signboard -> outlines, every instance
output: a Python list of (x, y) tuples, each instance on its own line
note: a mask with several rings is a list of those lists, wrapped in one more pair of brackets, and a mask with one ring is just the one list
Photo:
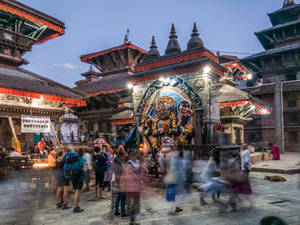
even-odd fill
[(22, 115), (21, 118), (21, 132), (24, 133), (50, 133), (50, 117), (46, 117), (28, 116)]

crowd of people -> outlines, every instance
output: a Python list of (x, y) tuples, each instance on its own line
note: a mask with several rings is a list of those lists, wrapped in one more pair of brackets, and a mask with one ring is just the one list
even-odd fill
[[(199, 191), (199, 202), (201, 206), (209, 204), (208, 198), (211, 198), (213, 203), (218, 204), (222, 209), (226, 208), (235, 211), (239, 209), (241, 201), (245, 200), (249, 202), (249, 206), (252, 206), (251, 196), (252, 190), (249, 178), (249, 174), (251, 170), (251, 155), (247, 144), (243, 145), (240, 153), (237, 157), (228, 159), (221, 159), (220, 152), (214, 149), (210, 155), (209, 160), (192, 160), (192, 152), (184, 149), (184, 146), (176, 145), (168, 145), (165, 150), (167, 157), (163, 153), (157, 154), (150, 153), (146, 155), (139, 151), (136, 146), (125, 147), (121, 145), (117, 148), (113, 148), (105, 142), (95, 143), (95, 148), (81, 147), (76, 149), (71, 144), (64, 148), (61, 144), (57, 147), (49, 138), (46, 142), (42, 139), (37, 145), (41, 155), (47, 156), (50, 170), (53, 174), (50, 186), (56, 190), (56, 208), (66, 210), (72, 208), (68, 201), (72, 188), (74, 202), (73, 213), (79, 213), (83, 211), (79, 203), (81, 192), (91, 191), (93, 185), (95, 190), (95, 196), (92, 200), (99, 201), (106, 199), (104, 192), (105, 189), (116, 197), (112, 203), (114, 212), (114, 216), (130, 217), (131, 224), (136, 224), (136, 219), (140, 209), (140, 199), (143, 188), (145, 175), (151, 173), (156, 175), (155, 178), (160, 178), (160, 183), (165, 184), (166, 197), (166, 201), (172, 204), (170, 213), (178, 213), (184, 210), (183, 204), (191, 195), (193, 189)], [(0, 147), (0, 159), (5, 158), (5, 151)], [(9, 154), (18, 154), (13, 148)], [(94, 174), (95, 179), (90, 178)]]
[[(80, 193), (90, 190), (91, 186), (91, 174), (95, 173), (95, 180), (94, 184), (95, 192), (95, 198), (92, 200), (102, 200), (106, 198), (103, 191), (106, 188), (117, 196), (114, 203), (114, 216), (130, 217), (133, 224), (139, 211), (140, 196), (143, 188), (143, 179), (147, 173), (152, 156), (146, 157), (141, 153), (132, 148), (127, 152), (121, 149), (115, 150), (104, 145), (100, 147), (97, 146), (92, 149), (85, 147), (75, 150), (72, 146), (56, 151), (51, 164), (56, 181), (57, 191), (56, 190), (57, 208), (65, 209), (69, 209), (68, 197), (71, 183), (74, 191), (74, 205), (73, 212), (78, 213), (84, 211), (79, 205)], [(222, 206), (226, 206), (231, 207), (233, 211), (238, 209), (238, 203), (241, 199), (240, 194), (248, 196), (252, 193), (251, 186), (249, 180), (249, 173), (251, 170), (251, 160), (250, 153), (246, 144), (241, 152), (240, 157), (231, 159), (225, 162), (221, 162), (219, 152), (214, 149), (208, 161), (192, 161), (192, 155), (191, 151), (177, 150), (175, 146), (170, 153), (170, 160), (164, 164), (165, 170), (160, 172), (161, 180), (166, 184), (166, 200), (174, 204), (174, 213), (182, 211), (181, 203), (187, 199), (193, 188), (196, 188), (200, 193), (200, 204), (204, 205), (208, 204), (206, 198), (211, 197), (214, 203), (218, 203)], [(227, 203), (221, 202), (222, 195), (229, 196)], [(250, 204), (251, 200), (247, 198)]]
[[(221, 161), (219, 152), (215, 150), (212, 151), (208, 162), (200, 160), (192, 161), (192, 156), (190, 151), (173, 151), (170, 162), (168, 166), (168, 171), (164, 177), (164, 181), (167, 186), (166, 189), (166, 200), (171, 203), (175, 204), (172, 211), (176, 213), (182, 211), (181, 205), (183, 201), (187, 199), (193, 188), (196, 188), (200, 194), (200, 205), (207, 205), (206, 197), (211, 197), (213, 202), (219, 204), (222, 210), (225, 208), (230, 208), (234, 211), (238, 209), (238, 205), (242, 200), (241, 195), (252, 205), (250, 196), (252, 191), (249, 179), (249, 174), (251, 170), (251, 161), (250, 152), (247, 145), (243, 145), (240, 156), (223, 161)], [(222, 196), (227, 196), (222, 200), (220, 200)]]
[(108, 192), (112, 192), (117, 196), (114, 203), (114, 215), (124, 217), (130, 216), (132, 222), (134, 222), (139, 209), (140, 194), (142, 190), (142, 175), (147, 173), (147, 165), (143, 155), (135, 151), (127, 152), (121, 148), (114, 150), (108, 146), (96, 146), (92, 149), (85, 147), (75, 149), (70, 145), (65, 148), (60, 149), (48, 155), (48, 162), (54, 177), (51, 180), (51, 187), (55, 186), (56, 192), (56, 208), (67, 209), (71, 209), (70, 205), (68, 201), (68, 195), (73, 188), (74, 196), (74, 204), (73, 213), (79, 213), (84, 210), (79, 206), (80, 193), (91, 190), (91, 174), (95, 174), (95, 182), (93, 183), (95, 190), (95, 201), (107, 199), (103, 192), (106, 188)]

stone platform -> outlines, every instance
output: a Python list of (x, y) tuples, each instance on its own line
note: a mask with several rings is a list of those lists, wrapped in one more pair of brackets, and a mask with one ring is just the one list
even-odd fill
[[(274, 160), (256, 162), (252, 167), (252, 171), (261, 172), (275, 173), (286, 174), (291, 174), (300, 173), (300, 153), (294, 152), (289, 152), (281, 155), (281, 160), (272, 161)], [(253, 158), (255, 162), (255, 154)], [(262, 154), (260, 153), (253, 153), (256, 154)]]
[(252, 164), (256, 164), (260, 162), (272, 160), (272, 155), (268, 153), (265, 153), (258, 152), (254, 153), (251, 153), (251, 160)]

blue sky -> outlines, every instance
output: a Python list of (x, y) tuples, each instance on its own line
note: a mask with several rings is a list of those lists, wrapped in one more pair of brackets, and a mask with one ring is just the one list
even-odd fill
[[(231, 54), (227, 52), (254, 53), (264, 50), (253, 33), (271, 26), (267, 14), (282, 7), (284, 0), (18, 0), (23, 3), (59, 19), (66, 24), (66, 35), (33, 47), (31, 52), (26, 53), (25, 57), (31, 63), (23, 67), (27, 69), (69, 86), (73, 87), (75, 82), (83, 78), (79, 75), (88, 70), (90, 65), (80, 62), (80, 55), (107, 49), (122, 44), (126, 30), (130, 28), (130, 42), (148, 51), (152, 35), (155, 35), (157, 44), (162, 55), (167, 45), (171, 24), (174, 22), (181, 48), (185, 50), (192, 30), (193, 22), (197, 22), (199, 32), (206, 48), (213, 50), (220, 50), (222, 54)], [(239, 57), (245, 57), (245, 54), (240, 54)]]

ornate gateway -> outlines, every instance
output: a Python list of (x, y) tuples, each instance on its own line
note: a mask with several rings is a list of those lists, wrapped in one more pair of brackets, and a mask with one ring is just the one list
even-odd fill
[(189, 144), (193, 141), (194, 133), (194, 121), (195, 123), (194, 105), (188, 95), (180, 89), (178, 88), (176, 84), (181, 84), (180, 86), (194, 94), (193, 97), (196, 97), (195, 102), (201, 106), (201, 101), (197, 94), (193, 93), (192, 89), (185, 84), (182, 80), (173, 78), (172, 82), (174, 86), (168, 85), (168, 83), (161, 85), (162, 81), (154, 81), (147, 90), (138, 108), (138, 110), (144, 109), (141, 112), (141, 124), (139, 128), (140, 134), (143, 136), (144, 142), (148, 150), (153, 148), (159, 151), (164, 147), (164, 140), (172, 139), (174, 143)]

